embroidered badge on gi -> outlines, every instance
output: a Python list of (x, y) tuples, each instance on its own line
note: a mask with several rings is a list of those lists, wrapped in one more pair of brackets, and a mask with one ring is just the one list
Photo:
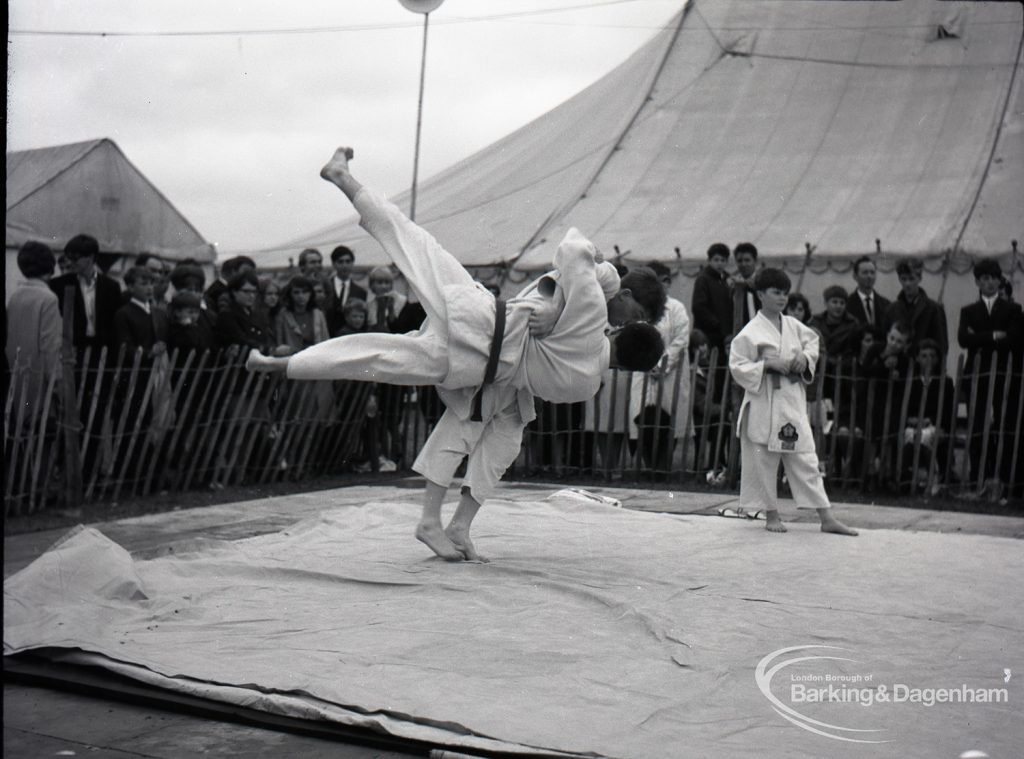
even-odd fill
[(799, 436), (798, 432), (792, 423), (786, 423), (780, 430), (778, 436), (781, 442), (781, 446), (782, 450), (795, 450), (795, 446)]

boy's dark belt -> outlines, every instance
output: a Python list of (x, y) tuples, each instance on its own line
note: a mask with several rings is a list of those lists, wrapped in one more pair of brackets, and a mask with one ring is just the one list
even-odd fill
[(503, 342), (506, 319), (506, 302), (498, 297), (495, 302), (495, 322), (488, 360), (482, 385), (474, 396), (472, 412), (470, 420), (476, 422), (482, 422), (482, 402), (484, 386), (492, 384), (496, 376)]

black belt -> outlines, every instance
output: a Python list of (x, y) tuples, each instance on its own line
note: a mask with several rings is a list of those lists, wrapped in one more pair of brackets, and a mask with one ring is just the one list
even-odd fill
[(472, 413), (469, 420), (482, 423), (482, 402), (484, 386), (492, 384), (496, 376), (503, 342), (506, 319), (506, 302), (500, 298), (495, 299), (495, 322), (488, 360), (482, 385), (474, 397)]

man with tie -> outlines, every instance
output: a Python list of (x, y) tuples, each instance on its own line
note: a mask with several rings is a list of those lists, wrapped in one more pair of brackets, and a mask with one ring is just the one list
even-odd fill
[(860, 322), (867, 325), (880, 333), (884, 330), (886, 313), (891, 304), (889, 300), (881, 296), (874, 289), (877, 271), (874, 261), (869, 256), (862, 256), (853, 263), (853, 275), (858, 287), (847, 296), (847, 312)]
[(337, 336), (344, 325), (343, 308), (348, 301), (354, 299), (366, 301), (368, 291), (351, 280), (351, 274), (354, 264), (354, 252), (346, 246), (340, 244), (331, 252), (331, 259), (335, 274), (327, 281), (326, 301), (324, 307), (329, 332), (332, 337)]
[(742, 242), (736, 245), (733, 254), (737, 267), (737, 272), (732, 279), (731, 283), (733, 287), (733, 327), (732, 334), (738, 333), (753, 317), (761, 309), (761, 304), (753, 283), (757, 270), (758, 251), (755, 245), (749, 242)]
[[(1003, 452), (999, 474), (1005, 483), (1009, 478), (1013, 443), (1012, 439), (1017, 400), (1015, 391), (1006, 392), (1017, 384), (1008, 381), (1010, 370), (1010, 354), (1024, 337), (1020, 334), (1021, 306), (998, 297), (1002, 273), (999, 265), (994, 259), (982, 259), (975, 264), (973, 271), (979, 291), (979, 300), (961, 309), (958, 331), (958, 343), (967, 350), (965, 373), (966, 398), (970, 404), (971, 393), (970, 380), (976, 383), (976, 403), (968, 411), (971, 427), (969, 450), (972, 480), (981, 487), (984, 479), (996, 476), (996, 461), (1000, 430), (1004, 433)], [(990, 432), (984, 470), (980, 471), (983, 445), (986, 418), (990, 418)], [(996, 492), (989, 494), (998, 497), (999, 483), (994, 483)], [(993, 358), (995, 358), (995, 376), (993, 380)]]

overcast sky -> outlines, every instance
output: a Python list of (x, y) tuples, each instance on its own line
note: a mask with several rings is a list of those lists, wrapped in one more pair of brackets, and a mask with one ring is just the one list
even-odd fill
[[(221, 3), (204, 0), (9, 0), (8, 151), (109, 137), (223, 255), (272, 246), (329, 225), (350, 211), (316, 174), (338, 143), (356, 147), (360, 179), (393, 194), (411, 183), (423, 17), (403, 9), (397, 0), (331, 0), (285, 3), (274, 0)], [(553, 108), (610, 70), (646, 41), (683, 5), (681, 0), (447, 0), (430, 18), (420, 176), (422, 180)], [(22, 35), (20, 30), (102, 32), (108, 36)], [(254, 30), (306, 30), (289, 33), (255, 34)], [(200, 36), (181, 32), (232, 32)]]

